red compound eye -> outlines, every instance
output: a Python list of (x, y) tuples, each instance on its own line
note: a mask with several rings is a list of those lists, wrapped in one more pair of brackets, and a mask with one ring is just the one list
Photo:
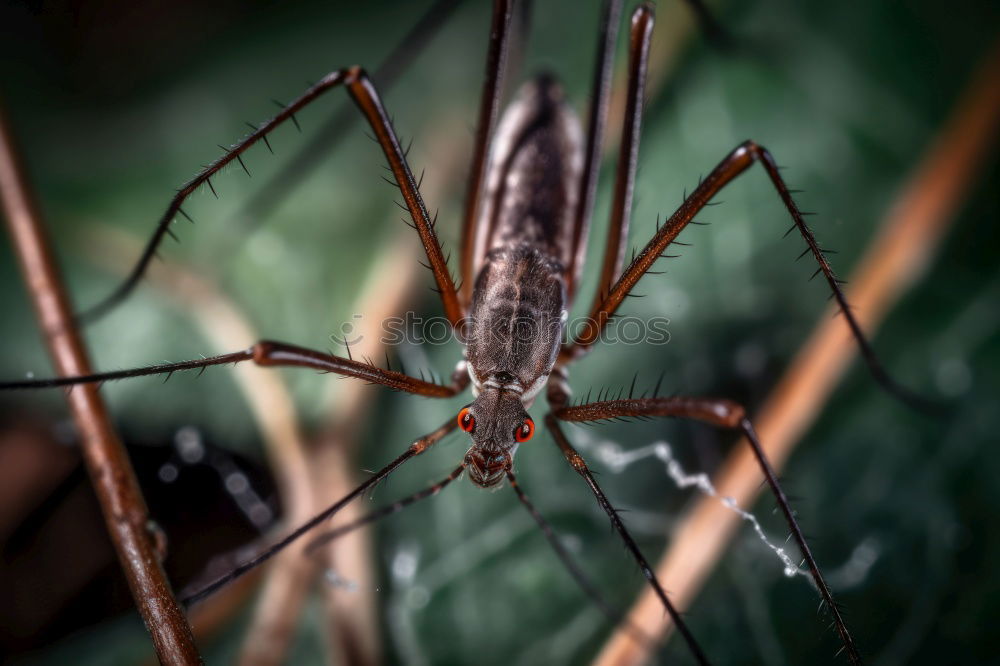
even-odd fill
[(460, 411), (457, 418), (458, 425), (464, 432), (472, 433), (475, 427), (475, 420), (470, 411), (467, 407)]
[(516, 442), (521, 443), (525, 442), (531, 439), (534, 433), (535, 426), (533, 420), (529, 417), (515, 430), (514, 435)]

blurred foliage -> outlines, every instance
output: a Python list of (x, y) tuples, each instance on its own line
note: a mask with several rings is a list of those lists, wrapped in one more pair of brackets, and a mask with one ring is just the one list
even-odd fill
[[(873, 343), (901, 382), (950, 402), (948, 417), (935, 421), (896, 404), (856, 362), (783, 474), (819, 561), (825, 567), (870, 663), (984, 663), (1000, 651), (987, 619), (1000, 616), (996, 508), (999, 500), (996, 403), (1000, 379), (997, 163), (991, 160), (929, 271), (890, 316)], [(2, 92), (28, 158), (75, 303), (94, 304), (118, 279), (93, 243), (93, 228), (110, 226), (145, 239), (176, 187), (273, 109), (269, 98), (289, 99), (332, 68), (357, 62), (373, 68), (428, 3), (239, 3), (212, 5), (141, 2), (127, 10), (84, 4), (4, 5), (0, 69)], [(719, 18), (746, 48), (724, 55), (695, 36), (666, 87), (647, 104), (632, 236), (638, 246), (707, 170), (740, 141), (751, 137), (773, 150), (806, 210), (819, 211), (813, 226), (842, 276), (848, 274), (903, 180), (942, 123), (969, 74), (996, 36), (1000, 6), (987, 0), (835, 3), (755, 0), (720, 4)], [(464, 482), (378, 527), (385, 653), (392, 663), (586, 663), (613, 628), (577, 589), (509, 490), (487, 494)], [(694, 245), (639, 287), (649, 297), (627, 303), (627, 313), (671, 318), (669, 346), (602, 346), (578, 365), (570, 379), (578, 393), (592, 386), (653, 383), (663, 369), (667, 391), (725, 396), (759, 406), (826, 305), (824, 284), (806, 282), (814, 267), (793, 261), (801, 248), (762, 172), (754, 170), (728, 189), (701, 219), (715, 224), (682, 234)], [(186, 208), (198, 225), (175, 224), (182, 243), (164, 248), (164, 261), (183, 260), (219, 280), (264, 336), (322, 348), (346, 320), (358, 286), (390, 235), (408, 233), (381, 178), (381, 157), (356, 124), (341, 147), (303, 182), (266, 224), (247, 236), (236, 215), (242, 202), (303, 144), (343, 97), (336, 92), (299, 115), (305, 133), (282, 127), (271, 139), (277, 158), (256, 147), (246, 157), (253, 179), (234, 168), (213, 181), (221, 198), (200, 191)], [(780, 564), (745, 527), (689, 613), (690, 625), (716, 663), (831, 663), (839, 646), (807, 582), (783, 577)], [(400, 133), (413, 142), (413, 170), (436, 169), (447, 149), (430, 141), (437, 123), (459, 123), (451, 138), (469, 151), (489, 18), (488, 2), (466, 2), (386, 98)], [(105, 393), (124, 432), (163, 442), (187, 424), (243, 454), (261, 457), (258, 437), (225, 369), (191, 375), (107, 385)], [(626, 607), (643, 583), (589, 494), (542, 431), (517, 457), (520, 481), (612, 601)], [(120, 309), (86, 331), (98, 368), (128, 367), (211, 352), (181, 310), (147, 287)], [(545, 2), (536, 7), (525, 71), (557, 71), (577, 109), (585, 107), (598, 11), (572, 2)], [(694, 497), (673, 487), (658, 464), (650, 462), (617, 474), (595, 462), (601, 482), (652, 559), (665, 547), (664, 534)], [(731, 435), (678, 422), (572, 428), (569, 435), (584, 446), (611, 440), (630, 450), (666, 438), (688, 469), (713, 470), (733, 443)], [(459, 409), (467, 397), (443, 403), (380, 393), (377, 418), (368, 420), (359, 470), (375, 468)], [(0, 377), (50, 372), (7, 241), (0, 243)], [(33, 655), (26, 663), (133, 663), (150, 653), (136, 617), (103, 622)], [(451, 470), (466, 443), (453, 436), (377, 490), (376, 504), (415, 489)], [(317, 396), (330, 377), (286, 372), (308, 425), (319, 421)], [(64, 420), (60, 396), (56, 392), (3, 396), (7, 406)], [(315, 612), (307, 612), (292, 661), (297, 664), (324, 663)], [(240, 642), (245, 613), (203, 648), (209, 664), (230, 661)], [(456, 182), (450, 197), (440, 201), (442, 237), (455, 248), (462, 183)], [(593, 237), (600, 239), (608, 210), (613, 163), (605, 163)], [(461, 352), (455, 345), (423, 350), (436, 372), (448, 373)], [(767, 496), (754, 508), (778, 541), (785, 529)], [(690, 21), (681, 3), (662, 3), (659, 21)], [(683, 644), (674, 640), (660, 656), (687, 661)], [(436, 315), (441, 310), (428, 290), (416, 309)], [(868, 554), (870, 568), (847, 565)]]

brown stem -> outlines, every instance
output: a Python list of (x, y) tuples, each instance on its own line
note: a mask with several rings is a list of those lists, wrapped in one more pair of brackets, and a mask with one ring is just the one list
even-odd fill
[[(146, 505), (125, 450), (112, 428), (97, 385), (74, 388), (67, 397), (80, 438), (82, 453), (105, 519), (110, 537), (119, 558), (138, 609), (151, 634), (158, 657), (163, 664), (195, 664), (201, 662), (189, 624), (174, 597), (161, 565), (149, 525), (150, 521)], [(75, 327), (68, 300), (44, 232), (40, 213), (20, 163), (6, 116), (0, 108), (0, 199), (18, 258), (51, 356), (58, 375), (91, 374), (91, 368), (81, 339)]]
[[(919, 276), (975, 179), (976, 172), (993, 145), (1000, 122), (1000, 42), (990, 52), (942, 130), (908, 179), (880, 226), (881, 230), (851, 277), (847, 298), (855, 308), (861, 325), (870, 334), (907, 287)], [(779, 470), (799, 439), (817, 415), (857, 350), (840, 316), (834, 320), (827, 311), (756, 419), (761, 442), (775, 470)], [(672, 535), (673, 544), (657, 565), (657, 575), (680, 607), (688, 607), (737, 527), (740, 519), (715, 499), (703, 498)], [(734, 498), (740, 506), (749, 506), (762, 489), (759, 469), (748, 445), (737, 445), (713, 482), (719, 496)], [(649, 656), (620, 629), (606, 643), (595, 664), (622, 666), (647, 662)], [(629, 620), (654, 637), (662, 636), (672, 628), (663, 618), (657, 598), (647, 591), (637, 600), (629, 614)]]

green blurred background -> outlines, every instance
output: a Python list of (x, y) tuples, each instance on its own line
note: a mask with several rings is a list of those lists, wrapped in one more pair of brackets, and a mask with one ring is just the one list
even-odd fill
[[(1000, 380), (997, 159), (991, 158), (929, 270), (893, 311), (873, 342), (889, 370), (903, 383), (949, 403), (947, 416), (934, 421), (885, 396), (856, 361), (782, 475), (808, 535), (870, 663), (990, 663), (1000, 648), (991, 624), (1000, 614), (996, 507), (999, 500), (996, 401)], [(93, 304), (117, 283), (109, 250), (93, 250), (95, 229), (110, 226), (144, 240), (177, 186), (275, 108), (331, 69), (356, 62), (374, 69), (429, 2), (176, 4), (149, 0), (120, 7), (107, 3), (8, 3), (0, 15), (0, 92), (25, 151), (75, 303)], [(717, 3), (717, 16), (744, 48), (723, 54), (694, 33), (664, 87), (647, 105), (631, 243), (640, 245), (704, 173), (741, 140), (753, 138), (774, 152), (805, 210), (817, 211), (814, 228), (842, 277), (848, 275), (876, 225), (998, 33), (1000, 6), (991, 1), (809, 2), (754, 0)], [(378, 526), (377, 549), (384, 652), (390, 663), (587, 663), (613, 628), (575, 586), (510, 491), (488, 493), (464, 482)], [(648, 298), (627, 302), (626, 314), (670, 317), (670, 345), (600, 347), (570, 377), (577, 394), (592, 386), (653, 383), (662, 369), (665, 390), (762, 403), (826, 305), (826, 290), (806, 260), (795, 264), (802, 240), (781, 235), (789, 224), (763, 173), (756, 169), (725, 191), (701, 219), (715, 224), (682, 234), (693, 246), (640, 286)], [(243, 233), (241, 206), (343, 101), (338, 91), (299, 114), (304, 133), (281, 127), (271, 138), (277, 157), (255, 147), (245, 157), (253, 179), (233, 168), (212, 181), (221, 197), (199, 191), (185, 207), (198, 225), (174, 225), (182, 242), (165, 244), (164, 261), (184, 261), (217, 280), (264, 336), (323, 349), (345, 320), (367, 272), (394, 235), (408, 233), (381, 178), (381, 156), (355, 123), (341, 144), (254, 233)], [(687, 617), (715, 664), (833, 664), (839, 644), (805, 579), (784, 577), (778, 560), (744, 526)], [(413, 140), (413, 170), (444, 168), (443, 136), (469, 151), (490, 13), (489, 2), (463, 2), (385, 98), (400, 134)], [(226, 370), (117, 384), (104, 389), (124, 436), (139, 457), (156, 461), (186, 425), (251, 469), (264, 467), (260, 438)], [(541, 430), (517, 458), (520, 480), (613, 602), (626, 607), (643, 583), (590, 495)], [(182, 310), (147, 286), (86, 333), (97, 367), (106, 369), (190, 358), (212, 351)], [(20, 663), (137, 663), (152, 653), (136, 615), (109, 613), (60, 620), (41, 640), (8, 637), (2, 650)], [(577, 109), (585, 109), (599, 9), (596, 3), (536, 2), (525, 71), (557, 71)], [(676, 489), (652, 459), (619, 472), (595, 460), (601, 482), (648, 555), (655, 559), (666, 545), (664, 535), (697, 495)], [(629, 450), (667, 440), (688, 470), (713, 471), (734, 441), (729, 434), (673, 421), (569, 429), (584, 449), (612, 441)], [(379, 391), (376, 418), (367, 418), (358, 470), (379, 468), (417, 435), (436, 427), (468, 399), (435, 402)], [(50, 373), (9, 244), (0, 241), (0, 377)], [(443, 476), (461, 458), (465, 442), (454, 436), (398, 474), (375, 498), (386, 501)], [(65, 411), (58, 392), (3, 395), (0, 429), (29, 421), (65, 434)], [(286, 371), (307, 429), (321, 420), (319, 394), (333, 378)], [(296, 641), (293, 663), (324, 663), (316, 609), (308, 610)], [(208, 663), (226, 663), (237, 651), (249, 609), (203, 648)], [(456, 181), (448, 194), (427, 204), (441, 210), (440, 236), (455, 248), (463, 182)], [(600, 238), (609, 206), (612, 163), (605, 162), (593, 234)], [(754, 508), (771, 537), (781, 542), (786, 529), (766, 496)], [(448, 374), (461, 351), (452, 345), (425, 349), (429, 366)], [(670, 1), (659, 6), (659, 21), (691, 22), (685, 7)], [(171, 502), (152, 462), (143, 480), (151, 494)], [(419, 288), (418, 313), (440, 314), (434, 293)], [(691, 661), (676, 639), (659, 654), (662, 661)], [(34, 525), (19, 532), (21, 552), (46, 521), (36, 510)], [(265, 472), (252, 473), (263, 497), (273, 502)], [(98, 600), (107, 591), (96, 583), (83, 590)], [(203, 490), (178, 490), (180, 503)], [(75, 566), (71, 555), (50, 568)]]

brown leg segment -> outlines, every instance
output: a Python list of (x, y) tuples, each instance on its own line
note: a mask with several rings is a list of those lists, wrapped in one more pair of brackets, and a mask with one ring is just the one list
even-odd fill
[(566, 267), (567, 301), (573, 302), (574, 293), (578, 285), (586, 255), (586, 240), (590, 224), (598, 179), (603, 135), (609, 109), (610, 92), (618, 25), (622, 7), (622, 0), (606, 0), (603, 12), (590, 100), (590, 106), (583, 168), (574, 220), (573, 254), (571, 265)]
[(758, 439), (757, 435), (742, 406), (729, 400), (679, 397), (650, 398), (611, 400), (572, 406), (560, 406), (555, 408), (553, 413), (558, 419), (574, 422), (590, 422), (623, 417), (639, 417), (658, 416), (675, 417), (699, 421), (725, 428), (739, 430), (749, 442), (762, 471), (782, 511), (812, 575), (813, 580), (826, 606), (832, 614), (837, 630), (851, 663), (860, 664), (861, 658), (853, 639), (812, 554), (785, 495)]
[(653, 570), (626, 528), (618, 513), (610, 503), (583, 459), (572, 446), (563, 432), (554, 414), (558, 414), (558, 410), (545, 416), (545, 422), (557, 444), (570, 464), (584, 479), (593, 493), (602, 509), (607, 513), (615, 530), (619, 533), (627, 548), (639, 566), (643, 574), (657, 594), (678, 630), (684, 638), (697, 662), (703, 665), (710, 663), (677, 610), (670, 601), (657, 579)]
[[(595, 298), (601, 301), (620, 271), (624, 258), (624, 247), (627, 240), (636, 160), (637, 156), (648, 55), (655, 7), (647, 1), (637, 7), (632, 14), (630, 37), (630, 52), (627, 99), (611, 222), (601, 277)], [(603, 135), (607, 117), (617, 30), (622, 4), (621, 0), (606, 0), (602, 17), (592, 89), (583, 169), (574, 224), (574, 247), (577, 251), (566, 271), (569, 298), (572, 302), (586, 256), (586, 239), (591, 220), (598, 178)], [(717, 45), (726, 46), (732, 41), (700, 0), (687, 0), (702, 28)]]
[(476, 229), (479, 209), (488, 158), (489, 141), (498, 117), (500, 96), (502, 95), (507, 54), (513, 0), (494, 0), (490, 36), (475, 142), (466, 193), (461, 241), (461, 259), (460, 272), (463, 303), (470, 303), (474, 278), (473, 271)]
[(464, 390), (469, 381), (467, 373), (455, 371), (450, 384), (444, 385), (420, 379), (389, 369), (383, 369), (371, 364), (285, 343), (270, 341), (262, 341), (245, 350), (201, 359), (154, 365), (139, 368), (71, 377), (65, 377), (0, 383), (0, 390), (15, 390), (60, 387), (99, 383), (140, 376), (159, 375), (171, 375), (176, 372), (197, 369), (203, 371), (207, 367), (251, 361), (260, 366), (291, 367), (302, 367), (352, 377), (401, 391), (427, 397), (444, 398), (452, 397)]
[(448, 318), (454, 326), (462, 319), (462, 313), (455, 287), (433, 226), (397, 138), (377, 92), (362, 68), (352, 67), (330, 73), (241, 141), (178, 190), (168, 205), (146, 247), (127, 278), (110, 296), (80, 315), (82, 319), (93, 321), (108, 312), (130, 295), (138, 283), (176, 216), (184, 214), (181, 207), (190, 194), (206, 183), (214, 193), (210, 178), (227, 165), (236, 160), (243, 166), (241, 155), (259, 141), (267, 142), (267, 135), (278, 126), (290, 119), (294, 122), (296, 113), (329, 90), (343, 84), (368, 121), (388, 161), (414, 225), (424, 246)]
[(716, 166), (664, 224), (625, 270), (600, 304), (594, 307), (584, 328), (572, 342), (564, 345), (559, 357), (564, 361), (581, 356), (598, 340), (604, 327), (636, 284), (652, 267), (678, 235), (712, 199), (722, 189), (758, 161), (765, 170), (794, 222), (792, 229), (798, 229), (807, 245), (806, 252), (811, 253), (819, 266), (817, 273), (823, 274), (874, 378), (891, 394), (911, 405), (924, 409), (928, 406), (926, 401), (895, 382), (884, 369), (850, 309), (838, 280), (811, 230), (805, 224), (803, 216), (782, 178), (773, 156), (763, 147), (752, 141), (746, 141), (734, 150)]
[[(342, 104), (310, 137), (308, 143), (300, 148), (281, 168), (277, 174), (249, 195), (234, 217), (240, 222), (244, 238), (264, 221), (285, 201), (293, 197), (299, 187), (305, 182), (312, 169), (346, 138), (359, 118), (355, 110)], [(408, 28), (405, 33), (370, 75), (384, 95), (389, 93), (406, 69), (426, 50), (427, 45), (440, 33), (443, 26), (447, 24), (461, 0), (435, 0), (420, 18)], [(248, 124), (254, 131), (258, 127)]]
[(599, 308), (622, 268), (628, 236), (638, 152), (649, 48), (654, 22), (654, 13), (652, 5), (642, 4), (634, 11), (631, 21), (626, 109), (620, 145), (614, 196), (603, 263), (592, 310)]

